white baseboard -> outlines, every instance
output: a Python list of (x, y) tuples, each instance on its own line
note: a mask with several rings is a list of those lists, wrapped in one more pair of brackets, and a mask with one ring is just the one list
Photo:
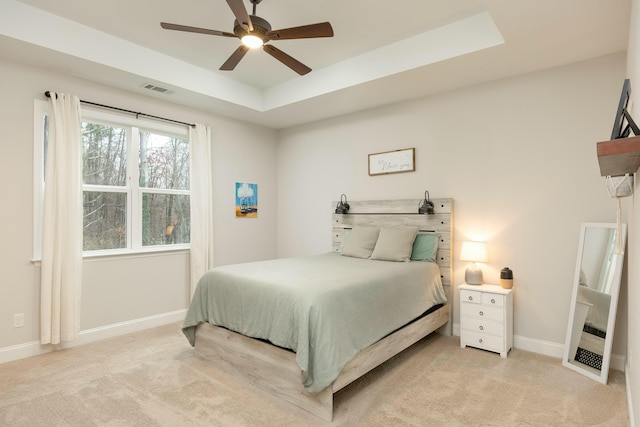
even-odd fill
[(558, 343), (515, 335), (514, 336), (514, 348), (520, 349), (561, 359), (563, 358), (564, 348), (564, 343)]
[(38, 341), (33, 341), (8, 347), (0, 348), (0, 363), (3, 363), (47, 353), (58, 349), (69, 348), (105, 339), (164, 325), (184, 320), (187, 310), (185, 309), (128, 321), (80, 331), (77, 339), (72, 342), (67, 342), (57, 345), (43, 345)]
[(628, 404), (628, 414), (630, 423), (628, 424), (632, 427), (636, 426), (634, 415), (633, 398), (630, 385), (631, 379), (629, 376), (629, 370), (626, 364), (627, 369), (625, 369), (625, 374), (626, 392)]
[[(558, 343), (541, 340), (522, 336), (514, 335), (514, 340), (513, 344), (515, 348), (557, 358), (562, 360), (564, 353), (564, 343)], [(620, 355), (612, 354), (609, 368), (625, 372), (625, 357)], [(460, 336), (460, 324), (454, 324), (453, 331), (454, 335)]]

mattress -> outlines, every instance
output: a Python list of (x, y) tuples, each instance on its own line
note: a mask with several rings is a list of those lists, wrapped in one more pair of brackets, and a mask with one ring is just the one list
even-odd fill
[(323, 390), (335, 380), (344, 366), (360, 351), (419, 316), (433, 306), (447, 303), (437, 264), (426, 262), (393, 262), (347, 257), (334, 252), (315, 256), (280, 259), (218, 267), (208, 272), (200, 279), (183, 325), (183, 331), (192, 346), (196, 344), (195, 327), (203, 321), (251, 337), (265, 340), (296, 352), (296, 360), (302, 372), (302, 381), (306, 390), (312, 393)]

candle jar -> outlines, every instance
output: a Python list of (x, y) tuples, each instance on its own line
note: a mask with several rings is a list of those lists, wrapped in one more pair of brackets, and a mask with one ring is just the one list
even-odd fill
[(506, 267), (501, 270), (500, 275), (500, 284), (502, 288), (507, 289), (511, 289), (513, 286), (513, 272), (507, 267)]

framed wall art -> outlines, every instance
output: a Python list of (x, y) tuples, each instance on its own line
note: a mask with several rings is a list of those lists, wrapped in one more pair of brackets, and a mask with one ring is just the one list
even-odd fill
[(410, 172), (415, 171), (415, 148), (409, 148), (405, 149), (402, 149), (378, 153), (368, 154), (368, 172), (370, 176), (391, 174), (393, 173)]
[(236, 205), (235, 207), (236, 217), (248, 217), (253, 218), (257, 217), (258, 209), (258, 185), (242, 182), (236, 182)]

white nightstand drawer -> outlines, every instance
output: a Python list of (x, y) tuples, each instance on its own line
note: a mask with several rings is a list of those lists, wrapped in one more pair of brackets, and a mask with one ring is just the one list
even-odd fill
[(493, 307), (481, 305), (462, 303), (460, 309), (461, 307), (461, 316), (466, 316), (503, 322), (504, 310), (500, 307)]
[(482, 319), (473, 318), (467, 317), (461, 317), (461, 325), (462, 329), (467, 330), (472, 332), (483, 333), (489, 334), (501, 337), (504, 336), (504, 324), (486, 320)]
[(501, 295), (489, 293), (483, 293), (482, 296), (482, 304), (484, 305), (497, 306), (503, 307), (505, 299), (504, 295)]
[(472, 332), (468, 332), (464, 338), (465, 344), (468, 345), (492, 351), (502, 352), (504, 348), (504, 341), (503, 337), (494, 336), (485, 334)]
[(460, 292), (460, 296), (461, 302), (470, 303), (481, 304), (482, 302), (482, 292), (477, 291), (465, 290), (461, 290)]
[(506, 358), (509, 351), (513, 346), (513, 289), (504, 289), (499, 286), (487, 284), (475, 285), (461, 284), (459, 288), (460, 292), (459, 304), (460, 314), (460, 347), (471, 346), (499, 353), (501, 357)]

